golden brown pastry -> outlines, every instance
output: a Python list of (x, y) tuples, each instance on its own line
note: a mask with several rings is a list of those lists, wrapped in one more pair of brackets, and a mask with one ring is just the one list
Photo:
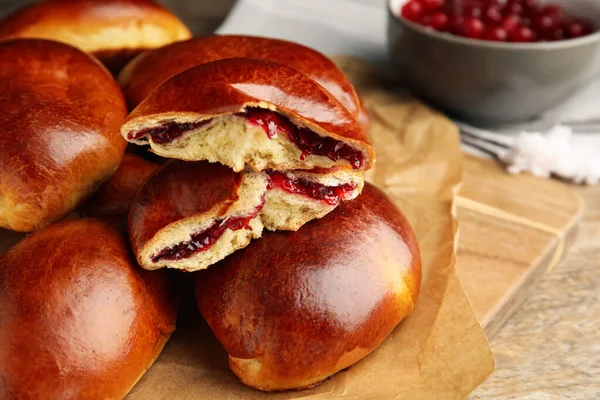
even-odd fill
[(161, 272), (148, 272), (137, 266), (131, 254), (125, 234), (107, 223), (92, 219), (68, 220), (46, 227), (22, 240), (0, 259), (0, 377), (0, 398), (7, 400), (50, 399), (122, 399), (156, 359), (176, 325), (177, 301), (167, 276)]
[(236, 173), (226, 166), (205, 162), (188, 162), (173, 160), (166, 164), (144, 184), (133, 204), (129, 219), (129, 229), (133, 250), (141, 266), (151, 270), (165, 267), (193, 271), (204, 269), (249, 244), (252, 239), (260, 237), (264, 228), (272, 230), (296, 230), (310, 220), (322, 217), (334, 209), (341, 201), (354, 199), (362, 189), (363, 184), (362, 175), (350, 169), (319, 171), (273, 171)]
[(152, 0), (45, 0), (24, 7), (0, 22), (0, 40), (10, 38), (43, 38), (67, 43), (97, 57), (115, 74), (130, 60), (142, 51), (159, 47), (175, 41), (188, 39), (191, 35), (186, 26), (174, 15)]
[(317, 51), (299, 44), (283, 40), (262, 37), (235, 35), (214, 35), (210, 36), (194, 38), (164, 46), (154, 50), (145, 52), (137, 57), (124, 68), (119, 75), (119, 82), (124, 91), (128, 105), (132, 109), (138, 105), (159, 85), (179, 73), (198, 65), (229, 58), (250, 58), (267, 60), (292, 67), (311, 78), (321, 85), (346, 107), (355, 118), (360, 119), (361, 104), (355, 89), (341, 70), (328, 58)]
[(233, 58), (201, 65), (184, 71), (157, 87), (128, 117), (121, 130), (123, 136), (130, 142), (143, 145), (149, 143), (153, 152), (164, 157), (192, 161), (206, 160), (223, 164), (239, 172), (248, 167), (256, 171), (268, 169), (281, 170), (324, 168), (347, 166), (358, 171), (368, 170), (374, 164), (375, 154), (362, 129), (345, 107), (319, 84), (290, 67), (264, 60)]
[(338, 208), (320, 220), (312, 221), (296, 232), (265, 233), (262, 238), (208, 269), (196, 274), (196, 294), (199, 308), (215, 335), (228, 352), (230, 369), (246, 384), (265, 391), (306, 388), (314, 385), (360, 360), (376, 348), (413, 308), (419, 293), (421, 278), (421, 262), (417, 243), (413, 231), (403, 215), (378, 188), (366, 184), (363, 192), (356, 200), (342, 203)]
[(16, 39), (0, 42), (0, 124), (3, 133), (0, 137), (0, 227), (23, 232), (35, 230), (60, 219), (73, 210), (115, 172), (122, 158), (126, 143), (121, 137), (119, 129), (127, 113), (123, 95), (113, 78), (95, 59), (75, 48), (62, 43), (38, 39)]
[(125, 153), (122, 161), (114, 175), (100, 187), (98, 191), (89, 199), (84, 204), (79, 211), (82, 215), (97, 217), (127, 217), (131, 205), (138, 191), (151, 174), (155, 172), (160, 166), (134, 154), (129, 153)]

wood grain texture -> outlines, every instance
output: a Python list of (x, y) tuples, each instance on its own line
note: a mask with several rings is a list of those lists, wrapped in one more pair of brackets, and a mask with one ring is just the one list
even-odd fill
[(581, 197), (573, 190), (564, 184), (556, 181), (536, 178), (528, 175), (509, 176), (496, 162), (466, 155), (462, 189), (457, 200), (457, 210), (462, 229), (459, 243), (457, 271), (468, 297), (488, 336), (493, 338), (504, 324), (527, 298), (549, 270), (555, 267), (573, 241), (582, 216), (584, 206)]
[(587, 208), (578, 237), (564, 259), (550, 274), (546, 276), (517, 313), (510, 319), (491, 343), (497, 361), (496, 372), (471, 395), (470, 399), (600, 399), (600, 239), (600, 187), (578, 189), (586, 202)]
[(460, 196), (478, 202), (490, 205), (498, 209), (562, 231), (575, 214), (581, 213), (582, 205), (579, 195), (564, 184), (555, 180), (540, 179), (527, 175), (515, 176), (507, 174), (498, 163), (489, 160), (466, 155), (465, 160), (465, 172)]

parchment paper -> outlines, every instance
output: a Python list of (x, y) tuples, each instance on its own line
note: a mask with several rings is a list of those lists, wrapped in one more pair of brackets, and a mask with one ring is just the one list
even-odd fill
[[(338, 62), (354, 81), (372, 118), (370, 135), (377, 152), (377, 166), (367, 178), (387, 193), (405, 213), (415, 230), (421, 248), (423, 264), (423, 280), (421, 294), (415, 309), (376, 351), (349, 369), (340, 373), (318, 387), (304, 391), (271, 394), (259, 392), (241, 384), (229, 370), (225, 352), (197, 311), (189, 274), (180, 274), (184, 289), (183, 306), (177, 329), (158, 360), (127, 397), (131, 400), (270, 399), (354, 399), (369, 400), (392, 399), (463, 399), (493, 371), (493, 358), (488, 344), (455, 273), (455, 256), (458, 226), (453, 209), (453, 198), (461, 183), (462, 157), (457, 129), (450, 121), (407, 96), (398, 93), (369, 66), (355, 59), (337, 58)], [(0, 230), (0, 255), (25, 235)]]
[(372, 120), (370, 134), (377, 153), (377, 165), (369, 180), (384, 190), (408, 217), (419, 239), (423, 262), (423, 280), (421, 293), (414, 312), (405, 319), (376, 351), (349, 369), (342, 372), (316, 388), (304, 391), (281, 393), (263, 393), (243, 386), (228, 369), (226, 353), (196, 310), (193, 295), (189, 286), (178, 328), (158, 360), (128, 396), (129, 400), (170, 399), (340, 399), (463, 399), (493, 371), (493, 358), (489, 346), (455, 273), (455, 256), (458, 226), (453, 209), (453, 199), (461, 183), (462, 169), (462, 156), (457, 128), (446, 118), (405, 95), (397, 93), (367, 65), (355, 59), (337, 58), (340, 65), (351, 76), (364, 100)]

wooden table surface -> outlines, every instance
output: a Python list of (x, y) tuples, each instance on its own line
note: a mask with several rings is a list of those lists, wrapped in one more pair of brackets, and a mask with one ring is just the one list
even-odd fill
[(472, 394), (471, 399), (600, 399), (600, 187), (580, 189), (587, 206), (585, 217), (578, 238), (563, 260), (542, 282), (532, 293), (517, 313), (505, 325), (491, 344), (496, 360), (496, 372)]

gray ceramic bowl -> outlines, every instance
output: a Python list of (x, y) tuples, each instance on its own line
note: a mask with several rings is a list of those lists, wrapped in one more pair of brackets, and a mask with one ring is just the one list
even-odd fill
[[(567, 98), (595, 77), (600, 77), (600, 32), (579, 39), (541, 43), (499, 43), (467, 39), (433, 31), (394, 15), (407, 0), (389, 0), (388, 5), (388, 43), (390, 55), (401, 78), (407, 85), (431, 104), (452, 115), (470, 122), (488, 124), (520, 122), (535, 118)], [(600, 0), (555, 0), (575, 15), (582, 15), (592, 19), (600, 28)]]

